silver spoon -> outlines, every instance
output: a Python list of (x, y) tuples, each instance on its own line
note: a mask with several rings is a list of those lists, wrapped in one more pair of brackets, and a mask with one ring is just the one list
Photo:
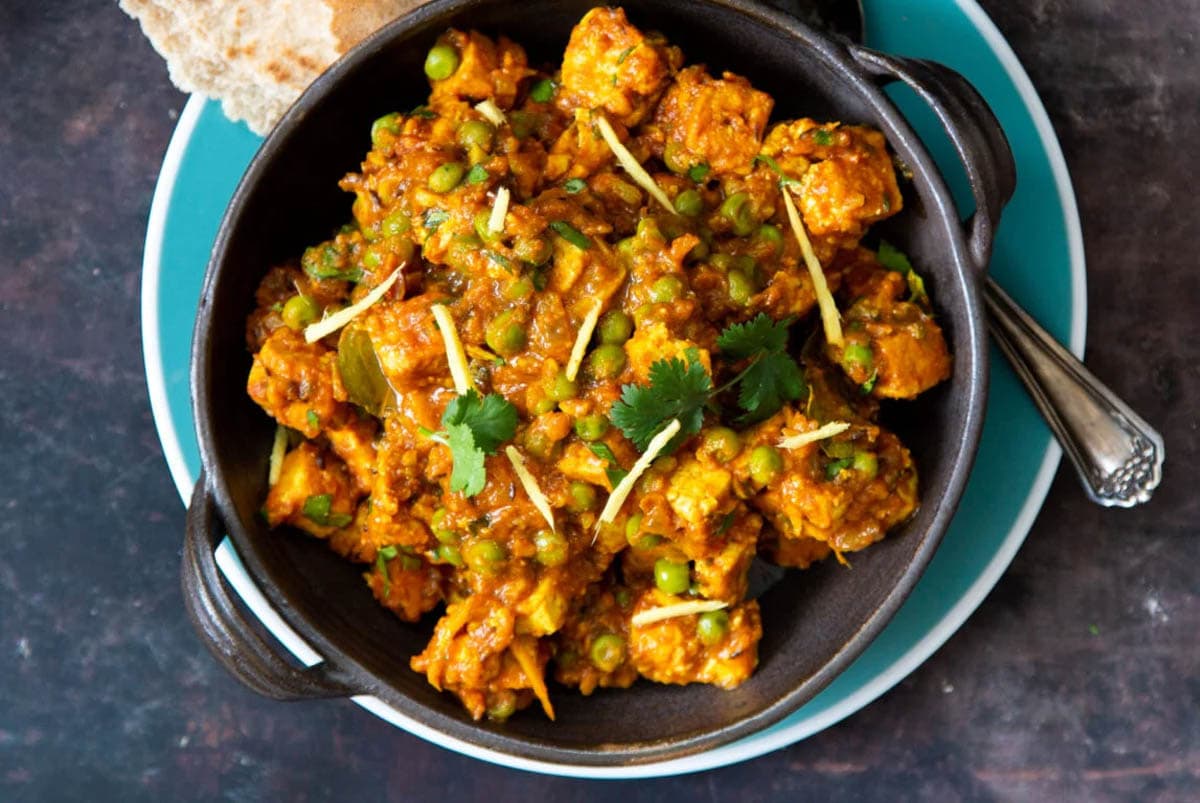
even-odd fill
[[(983, 283), (988, 328), (1001, 351), (1005, 354), (1077, 471), (1087, 494), (1094, 502), (1104, 506), (1130, 507), (1148, 501), (1161, 479), (1165, 451), (1162, 436), (1089, 371), (989, 277)], [(864, 40), (865, 20), (860, 0), (774, 0), (771, 4), (813, 26), (834, 32), (856, 43)]]

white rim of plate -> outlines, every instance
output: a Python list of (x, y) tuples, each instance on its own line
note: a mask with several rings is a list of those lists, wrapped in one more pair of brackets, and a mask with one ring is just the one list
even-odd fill
[[(350, 698), (366, 710), (413, 735), (450, 750), (509, 768), (560, 776), (597, 779), (633, 779), (683, 774), (722, 767), (754, 758), (795, 743), (838, 722), (869, 704), (910, 674), (950, 638), (981, 603), (1003, 574), (1027, 535), (1045, 499), (1061, 457), (1061, 447), (1051, 441), (1026, 500), (1003, 543), (979, 577), (933, 628), (898, 658), (852, 694), (821, 713), (790, 726), (779, 728), (695, 755), (631, 767), (597, 767), (549, 763), (512, 756), (452, 738), (398, 712), (373, 695)], [(187, 466), (170, 411), (162, 363), (157, 301), (165, 223), (179, 167), (207, 98), (194, 94), (187, 102), (166, 151), (150, 209), (144, 255), (141, 304), (144, 360), (153, 417), (168, 466), (181, 498), (187, 505), (195, 480)], [(1054, 175), (1070, 254), (1073, 314), (1070, 329), (1070, 350), (1082, 359), (1086, 328), (1086, 276), (1082, 232), (1075, 195), (1061, 148), (1039, 96), (1008, 42), (975, 0), (954, 1), (985, 39), (1018, 92), (1031, 118)], [(216, 548), (216, 560), (229, 584), (279, 642), (308, 667), (323, 660), (276, 612), (247, 573), (227, 538)]]

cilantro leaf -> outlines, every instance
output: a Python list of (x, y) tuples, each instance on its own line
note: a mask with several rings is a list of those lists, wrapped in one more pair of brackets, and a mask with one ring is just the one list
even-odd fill
[(794, 186), (798, 187), (802, 184), (800, 181), (787, 175), (777, 161), (771, 157), (764, 154), (759, 154), (752, 159), (752, 164), (760, 163), (764, 164), (780, 177), (779, 184), (782, 187)]
[(877, 259), (882, 266), (889, 270), (906, 274), (914, 270), (913, 266), (905, 254), (885, 240), (881, 240), (877, 254)]
[(486, 482), (485, 455), (483, 450), (477, 447), (471, 428), (465, 424), (451, 424), (446, 427), (446, 443), (452, 452), (453, 464), (449, 487), (452, 492), (461, 492), (468, 497), (478, 494), (483, 488)]
[(678, 358), (658, 360), (651, 365), (649, 373), (650, 384), (646, 386), (629, 384), (623, 387), (621, 399), (611, 407), (610, 418), (635, 445), (641, 451), (645, 451), (651, 439), (672, 419), (679, 419), (681, 426), (680, 432), (664, 449), (663, 454), (668, 454), (676, 448), (688, 437), (699, 432), (703, 423), (703, 415), (713, 391), (711, 380), (703, 366), (693, 355), (689, 354), (687, 363)]
[(759, 358), (743, 373), (739, 390), (738, 403), (746, 413), (738, 419), (740, 423), (754, 423), (764, 420), (779, 411), (786, 402), (796, 400), (804, 394), (806, 386), (802, 373), (793, 359), (783, 351), (770, 351)]
[(728, 326), (718, 337), (717, 344), (723, 355), (735, 360), (749, 358), (761, 352), (783, 351), (787, 347), (788, 331), (793, 319), (789, 318), (777, 322), (764, 313), (760, 313), (748, 322)]
[(566, 181), (563, 185), (565, 191), (570, 194), (576, 194), (588, 188), (587, 184), (583, 179), (577, 178), (573, 178)]
[(331, 494), (308, 495), (302, 507), (302, 514), (311, 521), (318, 525), (339, 528), (344, 527), (353, 521), (353, 515), (342, 513), (332, 512), (331, 508), (333, 499)]
[(554, 81), (547, 79), (542, 79), (533, 85), (530, 91), (529, 97), (536, 102), (543, 103), (549, 102), (553, 97), (557, 87)]
[(519, 414), (514, 406), (498, 394), (489, 394), (481, 398), (474, 389), (452, 400), (443, 414), (442, 421), (448, 432), (453, 425), (466, 425), (472, 436), (472, 445), (487, 454), (495, 454), (500, 444), (512, 438), (515, 432)]
[(928, 297), (922, 277), (917, 273), (907, 256), (885, 240), (881, 240), (877, 253), (877, 258), (880, 264), (886, 269), (904, 274), (910, 291), (909, 302), (923, 304), (928, 302)]
[(597, 456), (606, 461), (609, 465), (605, 472), (610, 484), (615, 488), (629, 472), (621, 467), (615, 455), (609, 446), (601, 441), (588, 444), (590, 450)]

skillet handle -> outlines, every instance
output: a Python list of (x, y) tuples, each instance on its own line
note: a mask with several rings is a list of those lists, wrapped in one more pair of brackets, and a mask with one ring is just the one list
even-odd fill
[(849, 45), (850, 56), (872, 75), (892, 80), (900, 80), (910, 87), (931, 107), (947, 132), (964, 166), (976, 205), (976, 210), (969, 223), (968, 244), (971, 257), (979, 273), (986, 272), (1001, 211), (1015, 190), (1016, 170), (1012, 153), (999, 121), (975, 88), (960, 74), (942, 65), (928, 61), (887, 55), (858, 45)]
[(223, 528), (216, 514), (216, 506), (202, 472), (195, 486), (187, 515), (181, 577), (185, 605), (196, 632), (214, 657), (238, 680), (253, 691), (276, 700), (294, 700), (345, 697), (358, 693), (345, 678), (343, 672), (325, 662), (306, 669), (294, 665), (278, 645), (267, 641), (256, 624), (238, 606), (222, 579), (213, 553), (223, 534)]

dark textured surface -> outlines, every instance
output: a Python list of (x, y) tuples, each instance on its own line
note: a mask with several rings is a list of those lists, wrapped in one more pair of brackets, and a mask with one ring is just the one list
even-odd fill
[(0, 800), (534, 800), (783, 799), (862, 800), (1196, 800), (1200, 795), (1200, 511), (1191, 476), (1199, 450), (1200, 348), (1197, 326), (1199, 229), (1194, 206), (1200, 132), (1199, 21), (1194, 1), (1026, 0), (984, 3), (1025, 63), (1062, 140), (1078, 193), (1089, 260), (1088, 363), (1164, 433), (1170, 454), (1166, 478), (1153, 503), (1135, 511), (1104, 511), (1087, 503), (1068, 470), (1062, 469), (1029, 539), (996, 589), (954, 638), (900, 686), (850, 719), (795, 746), (750, 763), (678, 779), (610, 784), (544, 778), (463, 759), (396, 730), (346, 702), (280, 704), (257, 698), (227, 677), (191, 634), (176, 583), (183, 514), (156, 441), (143, 380), (138, 322), (139, 272), (146, 216), (159, 163), (183, 100), (133, 23), (108, 1), (85, 2), (0, 3), (0, 356)]

